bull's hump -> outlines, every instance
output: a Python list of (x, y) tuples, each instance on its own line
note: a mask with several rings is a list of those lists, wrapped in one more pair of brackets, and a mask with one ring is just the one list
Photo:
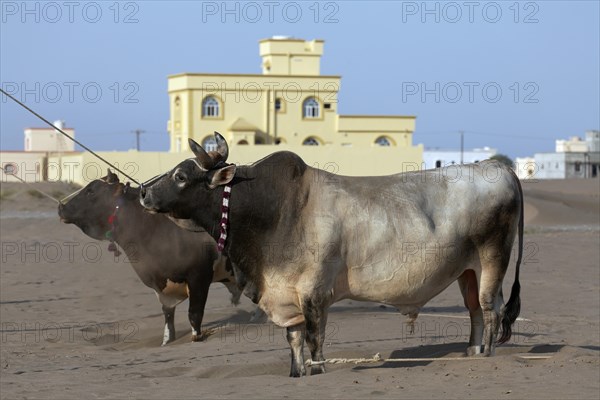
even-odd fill
[(304, 175), (308, 167), (301, 157), (294, 153), (289, 151), (280, 151), (269, 155), (253, 164), (249, 167), (248, 172), (251, 175), (257, 174), (260, 175), (265, 175), (270, 178), (278, 176), (285, 180), (296, 179)]

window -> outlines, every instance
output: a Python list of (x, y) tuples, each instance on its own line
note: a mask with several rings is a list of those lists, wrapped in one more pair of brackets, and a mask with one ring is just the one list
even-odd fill
[(391, 142), (388, 137), (382, 136), (380, 137), (379, 137), (375, 140), (375, 144), (379, 146), (384, 146), (388, 147), (391, 146)]
[(241, 140), (236, 144), (241, 145), (247, 145), (249, 144), (247, 140), (243, 139)]
[(575, 162), (575, 172), (580, 172), (581, 170), (581, 162), (577, 161), (579, 162)]
[(205, 151), (216, 151), (217, 149), (217, 144), (216, 139), (212, 136), (208, 136), (203, 140), (201, 144)]
[(213, 96), (209, 96), (204, 99), (202, 109), (202, 113), (203, 117), (219, 117), (220, 113), (218, 100), (214, 97)]
[(313, 137), (309, 137), (305, 139), (302, 144), (308, 146), (316, 146), (320, 145), (319, 141), (315, 138)]
[(17, 173), (18, 169), (16, 164), (14, 163), (5, 163), (3, 167), (5, 174), (10, 175), (14, 175)]
[(319, 118), (320, 114), (319, 109), (319, 102), (313, 97), (309, 97), (311, 98), (306, 99), (303, 104), (303, 117), (306, 118)]
[(176, 96), (174, 100), (174, 103), (175, 107), (179, 107), (180, 105), (180, 100), (179, 96)]
[(324, 105), (324, 109), (331, 109), (331, 103), (325, 103)]
[(442, 161), (441, 160), (437, 160), (435, 163), (435, 168), (441, 168), (442, 164)]
[(285, 113), (286, 111), (286, 102), (284, 99), (280, 98), (276, 98), (275, 101), (275, 112), (280, 113)]

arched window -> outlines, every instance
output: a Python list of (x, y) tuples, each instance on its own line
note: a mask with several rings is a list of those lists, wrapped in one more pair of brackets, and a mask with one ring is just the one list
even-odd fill
[(10, 162), (12, 163), (5, 163), (3, 167), (5, 174), (10, 175), (16, 175), (16, 174), (18, 170), (17, 164)]
[(180, 105), (180, 97), (178, 96), (176, 96), (174, 100), (174, 103), (175, 107), (179, 107)]
[(236, 144), (241, 145), (247, 145), (249, 144), (247, 140), (243, 139), (241, 140)]
[(315, 138), (313, 137), (309, 137), (305, 139), (302, 144), (308, 146), (316, 146), (320, 145), (319, 141)]
[(375, 140), (375, 144), (379, 146), (390, 146), (392, 145), (391, 142), (388, 138), (384, 136), (380, 136)]
[(203, 117), (219, 117), (220, 113), (218, 100), (214, 97), (213, 96), (209, 96), (204, 99), (202, 107), (202, 113)]
[(217, 149), (217, 144), (216, 140), (214, 136), (208, 136), (203, 140), (201, 144), (205, 151), (216, 151)]
[(309, 97), (311, 98), (306, 99), (303, 104), (303, 117), (306, 118), (319, 118), (320, 114), (319, 103), (314, 97)]
[(435, 168), (441, 168), (442, 164), (442, 161), (441, 160), (437, 160), (435, 163)]

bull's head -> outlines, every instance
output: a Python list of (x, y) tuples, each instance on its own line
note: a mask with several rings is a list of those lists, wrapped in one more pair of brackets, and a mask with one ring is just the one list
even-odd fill
[(191, 219), (193, 213), (199, 209), (210, 205), (215, 194), (213, 189), (230, 182), (235, 174), (236, 166), (226, 164), (228, 153), (228, 146), (224, 138), (216, 131), (215, 136), (218, 150), (206, 152), (198, 143), (189, 138), (189, 146), (196, 157), (183, 161), (171, 170), (144, 183), (140, 192), (140, 202), (149, 212), (167, 213), (172, 219)]
[(107, 176), (93, 181), (83, 188), (62, 200), (58, 208), (58, 213), (63, 223), (72, 223), (79, 227), (86, 235), (98, 240), (106, 240), (105, 232), (111, 229), (107, 219), (114, 211), (116, 204), (117, 198), (121, 195), (124, 185), (120, 183), (117, 175), (109, 170)]

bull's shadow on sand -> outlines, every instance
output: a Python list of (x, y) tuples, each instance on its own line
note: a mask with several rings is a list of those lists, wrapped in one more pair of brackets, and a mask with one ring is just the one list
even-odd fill
[[(424, 358), (463, 357), (467, 342), (457, 343), (422, 345), (415, 347), (410, 347), (392, 351), (387, 357), (381, 356), (387, 359), (407, 359)], [(551, 355), (559, 352), (566, 345), (554, 344), (542, 344), (540, 345), (506, 345), (496, 348), (496, 357), (519, 355), (533, 355), (546, 354)], [(384, 368), (409, 368), (413, 367), (426, 366), (434, 362), (444, 362), (443, 360), (435, 361), (389, 361), (375, 365), (360, 365), (355, 367), (356, 370), (364, 370)], [(493, 360), (495, 357), (492, 357), (485, 360)]]

